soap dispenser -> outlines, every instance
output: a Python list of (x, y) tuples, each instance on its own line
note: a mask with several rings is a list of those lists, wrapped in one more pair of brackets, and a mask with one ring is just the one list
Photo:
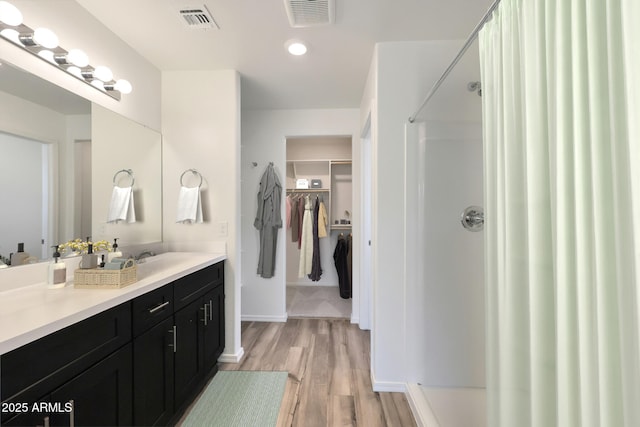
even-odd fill
[(93, 244), (88, 242), (88, 252), (82, 255), (81, 263), (80, 264), (80, 268), (85, 269), (89, 269), (96, 268), (98, 264), (97, 261), (97, 255), (93, 253)]
[(52, 247), (55, 248), (53, 255), (54, 260), (52, 262), (49, 266), (48, 277), (47, 283), (49, 288), (63, 288), (66, 284), (66, 266), (64, 262), (59, 262), (60, 254), (58, 245)]
[(107, 253), (107, 262), (111, 262), (114, 258), (121, 258), (122, 256), (122, 252), (118, 250), (118, 246), (117, 242), (118, 238), (114, 238), (114, 242), (112, 246), (112, 252)]

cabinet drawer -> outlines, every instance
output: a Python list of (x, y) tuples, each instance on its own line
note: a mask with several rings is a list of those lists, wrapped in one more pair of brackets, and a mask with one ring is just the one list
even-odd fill
[(200, 297), (212, 287), (224, 283), (224, 262), (219, 263), (209, 266), (175, 281), (174, 284), (174, 299), (177, 310), (186, 306)]
[(35, 401), (43, 396), (54, 387), (67, 381), (93, 364), (102, 359), (131, 340), (131, 304), (127, 302), (118, 306), (9, 352), (0, 358), (0, 376), (2, 380), (1, 389), (3, 402), (17, 398), (21, 401)]
[(137, 336), (173, 314), (174, 309), (173, 305), (173, 285), (169, 284), (134, 299), (132, 305), (133, 327), (133, 337)]

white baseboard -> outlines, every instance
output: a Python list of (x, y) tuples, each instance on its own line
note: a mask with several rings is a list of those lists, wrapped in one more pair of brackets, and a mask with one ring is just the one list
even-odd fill
[(224, 353), (219, 357), (218, 361), (224, 363), (239, 363), (244, 355), (244, 351), (243, 347), (240, 347), (239, 351), (236, 353)]
[(416, 384), (407, 384), (407, 392), (406, 394), (409, 405), (415, 420), (418, 427), (441, 427), (421, 387)]
[(401, 382), (379, 381), (376, 380), (372, 371), (371, 376), (372, 387), (374, 392), (401, 392), (405, 393), (407, 391), (407, 387), (406, 383)]
[(288, 318), (286, 314), (283, 316), (277, 316), (255, 315), (241, 315), (241, 321), (245, 321), (268, 322), (286, 322)]

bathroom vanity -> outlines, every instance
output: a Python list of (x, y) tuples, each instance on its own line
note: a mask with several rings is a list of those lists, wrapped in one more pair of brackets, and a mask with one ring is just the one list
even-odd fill
[(2, 402), (2, 425), (87, 425), (133, 425), (146, 426), (174, 424), (209, 378), (217, 373), (217, 360), (224, 348), (224, 255), (170, 253), (159, 255), (138, 266), (138, 282), (125, 288), (109, 290), (74, 289), (71, 285), (58, 291), (40, 284), (0, 293), (0, 321), (3, 326), (0, 335), (0, 394)]

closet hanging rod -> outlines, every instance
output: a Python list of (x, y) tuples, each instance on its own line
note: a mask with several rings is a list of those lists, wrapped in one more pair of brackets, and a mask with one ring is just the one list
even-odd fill
[(451, 63), (429, 91), (423, 102), (415, 112), (408, 119), (409, 123), (414, 123), (417, 116), (424, 108), (437, 91), (444, 81), (461, 59), (473, 42), (474, 42), (485, 23), (491, 19), (491, 16), (502, 0), (495, 0), (480, 21), (473, 30), (460, 50)]

